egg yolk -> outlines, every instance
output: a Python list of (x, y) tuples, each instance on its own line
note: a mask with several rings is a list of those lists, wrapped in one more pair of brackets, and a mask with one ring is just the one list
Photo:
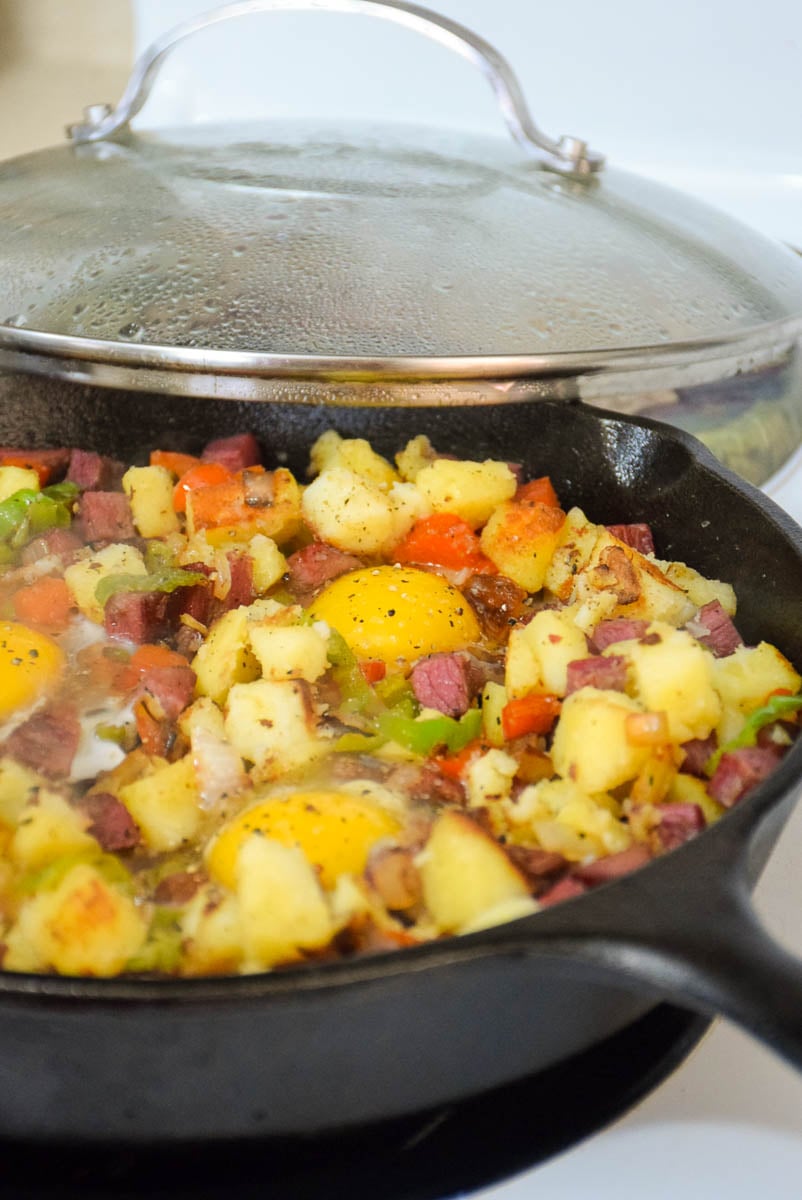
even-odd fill
[(365, 867), (370, 849), (378, 840), (396, 835), (400, 829), (400, 823), (392, 813), (375, 803), (344, 793), (310, 791), (268, 800), (245, 810), (224, 828), (211, 845), (207, 855), (207, 861), (211, 876), (233, 890), (236, 884), (236, 862), (240, 848), (249, 835), (257, 831), (287, 846), (300, 848), (311, 864), (319, 869), (322, 884), (331, 889), (341, 874), (361, 874)]
[(337, 630), (358, 657), (382, 660), (389, 665), (399, 662), (410, 662), (437, 652), (449, 652), (464, 648), (480, 637), (479, 625), (471, 607), (459, 590), (439, 575), (411, 568), (387, 565), (375, 568), (366, 568), (341, 576), (326, 587), (311, 606), (310, 614), (314, 620), (322, 620)]
[(5, 718), (16, 711), (29, 705), (54, 687), (59, 678), (66, 658), (57, 643), (45, 635), (16, 622), (2, 621), (0, 625), (0, 719)]

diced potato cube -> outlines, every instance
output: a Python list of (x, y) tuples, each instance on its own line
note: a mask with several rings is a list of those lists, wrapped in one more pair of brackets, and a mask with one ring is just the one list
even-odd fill
[(623, 655), (627, 660), (635, 693), (647, 711), (667, 713), (670, 740), (677, 743), (708, 736), (721, 716), (721, 704), (714, 685), (713, 658), (687, 631), (656, 621), (649, 624), (647, 638), (616, 643), (605, 653)]
[(201, 809), (192, 756), (187, 756), (142, 779), (121, 788), (118, 797), (129, 811), (151, 849), (158, 852), (174, 850), (194, 837), (201, 823)]
[(548, 505), (509, 501), (495, 508), (481, 534), (481, 548), (502, 573), (528, 592), (535, 593), (543, 587), (547, 571), (559, 542), (565, 516), (562, 510)]
[(426, 497), (417, 488), (413, 483), (401, 482), (393, 485), (388, 493), (391, 503), (394, 523), (393, 544), (401, 540), (407, 533), (416, 521), (431, 515), (431, 507)]
[(525, 789), (508, 810), (512, 823), (529, 828), (542, 849), (561, 854), (571, 861), (582, 861), (622, 851), (630, 845), (632, 838), (629, 828), (621, 822), (619, 808), (614, 799), (605, 793), (590, 795), (571, 779), (543, 780)]
[(34, 970), (52, 969), (62, 974), (77, 976), (111, 976), (119, 973), (143, 945), (147, 932), (146, 922), (132, 901), (108, 883), (99, 870), (87, 863), (79, 863), (70, 869), (55, 889), (41, 892), (22, 905), (17, 921), (6, 937), (5, 968), (12, 970)]
[(619, 540), (605, 529), (599, 527), (599, 533), (589, 559), (576, 578), (576, 598), (582, 601), (599, 592), (610, 592), (618, 599), (611, 615), (660, 620), (675, 626), (681, 625), (693, 615), (695, 608), (682, 588), (668, 579), (654, 562)]
[(199, 889), (179, 917), (185, 940), (184, 970), (189, 974), (204, 975), (236, 973), (243, 958), (243, 935), (237, 898), (210, 884)]
[(403, 450), (395, 455), (395, 461), (402, 478), (407, 481), (414, 483), (420, 471), (434, 460), (436, 456), (435, 452), (428, 438), (424, 435), (418, 435), (407, 443)]
[[(406, 533), (392, 498), (375, 483), (360, 476), (344, 467), (332, 467), (317, 477), (303, 493), (302, 510), (305, 519), (319, 538), (346, 552), (365, 555), (379, 554), (393, 546)], [(412, 517), (407, 527), (411, 527)]]
[(262, 778), (274, 778), (286, 771), (310, 761), (319, 756), (325, 745), (315, 737), (313, 718), (308, 708), (306, 691), (302, 681), (278, 682), (261, 679), (254, 682), (234, 685), (229, 694), (225, 722), (227, 738), (242, 757), (255, 765)]
[(484, 687), (481, 700), (483, 737), (492, 745), (498, 748), (503, 746), (505, 740), (502, 725), (502, 711), (508, 700), (506, 687), (489, 680)]
[(180, 522), (173, 506), (173, 477), (167, 469), (161, 466), (131, 467), (122, 478), (123, 489), (129, 500), (134, 523), (139, 534), (145, 538), (166, 537), (180, 529)]
[(555, 733), (552, 748), (552, 760), (556, 773), (564, 779), (571, 779), (586, 794), (607, 792), (636, 777), (649, 753), (649, 747), (632, 744), (627, 736), (626, 717), (644, 710), (638, 702), (619, 692), (585, 687), (566, 697)]
[(336, 929), (330, 910), (314, 869), (299, 849), (286, 846), (271, 838), (253, 834), (242, 843), (237, 862), (237, 893), (244, 945), (249, 966), (264, 967), (298, 958), (302, 951), (321, 948), (329, 942)]
[(317, 475), (334, 467), (343, 467), (387, 490), (400, 477), (389, 462), (376, 453), (364, 438), (344, 439), (333, 430), (328, 430), (319, 437), (311, 448), (310, 457), (311, 474)]
[(730, 617), (735, 616), (737, 604), (734, 590), (730, 584), (718, 580), (708, 579), (684, 563), (655, 561), (668, 579), (683, 589), (694, 606), (698, 608), (717, 599)]
[(265, 593), (280, 580), (287, 570), (287, 562), (274, 540), (262, 534), (256, 534), (248, 544), (247, 551), (252, 560), (253, 566), (253, 584), (257, 593)]
[(538, 687), (541, 681), (539, 660), (531, 643), (524, 635), (526, 627), (511, 630), (508, 642), (505, 670), (505, 689), (509, 699), (519, 698)]
[[(458, 932), (480, 921), (488, 913), (510, 902), (531, 899), (526, 881), (497, 842), (482, 830), (480, 826), (464, 814), (453, 810), (447, 810), (438, 817), (426, 845), (417, 860), (421, 878), (425, 906), (439, 930), (443, 932)], [(532, 902), (531, 911), (535, 911), (536, 905)]]
[(201, 528), (185, 540), (177, 555), (177, 561), (180, 566), (186, 566), (190, 564), (200, 563), (210, 568), (214, 567), (218, 550), (241, 549), (241, 543), (233, 541), (228, 543), (212, 545), (207, 538), (207, 530)]
[(539, 906), (532, 896), (521, 896), (503, 900), (491, 908), (487, 909), (476, 918), (467, 922), (460, 930), (461, 935), (477, 932), (510, 922), (539, 911)]
[(785, 689), (793, 695), (799, 691), (802, 680), (792, 665), (778, 649), (769, 643), (761, 642), (756, 647), (738, 646), (731, 655), (711, 660), (714, 685), (725, 707), (738, 711), (745, 717), (755, 709), (765, 704), (772, 692)]
[(25, 805), (45, 782), (36, 772), (10, 758), (0, 759), (0, 822), (11, 825), (16, 823)]
[(565, 522), (561, 529), (559, 541), (545, 575), (544, 586), (566, 604), (572, 597), (575, 589), (575, 576), (588, 562), (599, 533), (600, 527), (589, 521), (581, 509), (574, 507), (568, 511)]
[(250, 625), (249, 635), (251, 647), (261, 666), (263, 678), (275, 681), (302, 679), (312, 682), (321, 676), (328, 668), (328, 638), (321, 635), (319, 628), (307, 626), (282, 626), (267, 624)]
[(517, 479), (506, 463), (492, 460), (477, 462), (462, 460), (438, 459), (418, 471), (414, 484), (423, 494), (434, 511), (453, 513), (461, 517), (474, 529), (484, 524), (499, 505), (513, 496), (517, 488)]
[(537, 612), (533, 618), (519, 633), (531, 649), (538, 666), (538, 685), (542, 684), (547, 690), (564, 697), (567, 686), (567, 669), (569, 662), (588, 657), (587, 641), (583, 632), (575, 626), (573, 609), (556, 610), (546, 609)]
[(40, 489), (39, 477), (36, 470), (10, 465), (0, 467), (0, 502), (4, 501), (17, 492), (23, 490), (31, 490), (38, 493)]
[(94, 552), (88, 557), (66, 567), (64, 578), (77, 606), (84, 615), (96, 623), (102, 624), (104, 613), (103, 607), (96, 598), (96, 588), (103, 578), (113, 575), (143, 575), (148, 573), (142, 554), (135, 547), (120, 543), (113, 543)]
[(473, 760), (466, 773), (468, 800), (470, 807), (485, 807), (502, 800), (509, 796), (518, 765), (517, 760), (500, 749), (492, 749)]
[(139, 779), (144, 778), (167, 765), (167, 760), (148, 755), (140, 745), (124, 757), (123, 761), (109, 771), (101, 772), (89, 790), (89, 794), (96, 792), (108, 793), (119, 798), (119, 793), (121, 788)]
[(179, 729), (184, 736), (191, 740), (193, 732), (201, 729), (222, 739), (225, 737), (224, 718), (221, 710), (208, 696), (197, 699), (193, 704), (183, 711), (178, 720)]
[(200, 647), (192, 663), (192, 667), (196, 674), (196, 691), (199, 696), (208, 696), (218, 705), (224, 704), (230, 689), (236, 684), (246, 683), (258, 678), (260, 671), (259, 664), (250, 646), (248, 610), (244, 605), (223, 614), (213, 625), (205, 641)]
[(601, 621), (611, 617), (617, 605), (616, 596), (611, 592), (602, 592), (593, 593), (571, 607), (574, 614), (574, 625), (584, 633), (590, 636)]
[(725, 808), (709, 795), (704, 781), (688, 774), (678, 773), (672, 782), (667, 799), (670, 803), (689, 803), (698, 805), (702, 809), (707, 825), (712, 824), (726, 812)]
[(26, 870), (36, 870), (66, 855), (86, 850), (98, 850), (98, 842), (86, 831), (88, 822), (79, 810), (71, 806), (63, 796), (56, 792), (41, 789), (33, 800), (23, 809), (8, 848), (9, 857), (19, 866)]

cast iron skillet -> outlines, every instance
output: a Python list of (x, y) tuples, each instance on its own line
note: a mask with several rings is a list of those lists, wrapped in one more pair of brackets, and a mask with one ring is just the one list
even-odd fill
[[(0, 1134), (21, 1138), (143, 1141), (309, 1133), (385, 1118), (467, 1096), (559, 1062), (633, 1021), (661, 998), (729, 1017), (802, 1067), (802, 967), (760, 929), (748, 896), (793, 805), (802, 775), (802, 739), (765, 784), (703, 835), (635, 874), (545, 912), (488, 931), (390, 954), (239, 978), (173, 981), (81, 980), (0, 974)], [(5, 444), (75, 444), (142, 461), (149, 447), (195, 449), (211, 437), (252, 428), (268, 447), (268, 461), (283, 451), (300, 471), (312, 438), (332, 424), (344, 435), (367, 435), (381, 452), (393, 452), (411, 435), (426, 431), (438, 448), (477, 458), (488, 456), (523, 461), (527, 473), (550, 473), (563, 500), (581, 505), (597, 522), (646, 521), (652, 526), (660, 557), (688, 561), (705, 574), (733, 582), (740, 600), (738, 623), (747, 644), (765, 637), (802, 665), (802, 532), (772, 504), (721, 468), (695, 440), (657, 424), (551, 402), (469, 409), (320, 409), (128, 395), (45, 381), (6, 379), (0, 437)]]

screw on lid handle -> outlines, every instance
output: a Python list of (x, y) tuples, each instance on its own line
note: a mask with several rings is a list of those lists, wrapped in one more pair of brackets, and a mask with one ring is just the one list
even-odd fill
[(456, 52), (479, 68), (492, 87), (510, 133), (523, 148), (549, 168), (564, 174), (581, 176), (595, 173), (603, 167), (604, 157), (589, 149), (582, 139), (566, 136), (553, 140), (539, 129), (530, 115), (520, 84), (505, 58), (487, 42), (460, 24), (404, 0), (242, 0), (206, 13), (176, 26), (149, 47), (137, 61), (117, 107), (111, 111), (107, 105), (90, 105), (84, 112), (84, 121), (67, 127), (68, 136), (76, 143), (102, 141), (125, 129), (147, 100), (163, 61), (182, 41), (205, 28), (237, 17), (272, 11), (328, 11), (367, 15), (390, 21), (422, 34)]

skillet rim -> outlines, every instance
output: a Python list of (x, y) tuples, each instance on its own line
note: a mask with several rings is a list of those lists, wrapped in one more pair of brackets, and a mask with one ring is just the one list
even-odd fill
[[(728, 880), (749, 848), (751, 837), (768, 813), (802, 787), (802, 734), (771, 774), (755, 791), (695, 838), (624, 876), (607, 882), (560, 905), (466, 935), (452, 935), (419, 945), (352, 958), (287, 965), (276, 970), (243, 975), (149, 978), (122, 976), (99, 978), (0, 971), (0, 1001), (25, 1005), (87, 1002), (98, 1007), (115, 1004), (194, 1008), (205, 1003), (230, 1004), (337, 990), (496, 955), (522, 953), (523, 939), (516, 945), (496, 931), (525, 930), (527, 955), (556, 956), (555, 942), (567, 937), (582, 940), (588, 936), (564, 926), (563, 912), (576, 912), (577, 901), (588, 911), (595, 896), (625, 887), (629, 881), (649, 875), (653, 880), (672, 870), (671, 865), (699, 852), (698, 846), (713, 846), (713, 839), (738, 840), (740, 854), (719, 873), (722, 881)], [(685, 431), (650, 418), (633, 416), (590, 406), (578, 401), (535, 401), (551, 407), (568, 405), (607, 425), (646, 429), (657, 435), (663, 444), (672, 442), (685, 450), (694, 464), (745, 499), (789, 543), (802, 569), (802, 527), (769, 497), (725, 467), (700, 440)], [(542, 924), (542, 938), (536, 935)]]

